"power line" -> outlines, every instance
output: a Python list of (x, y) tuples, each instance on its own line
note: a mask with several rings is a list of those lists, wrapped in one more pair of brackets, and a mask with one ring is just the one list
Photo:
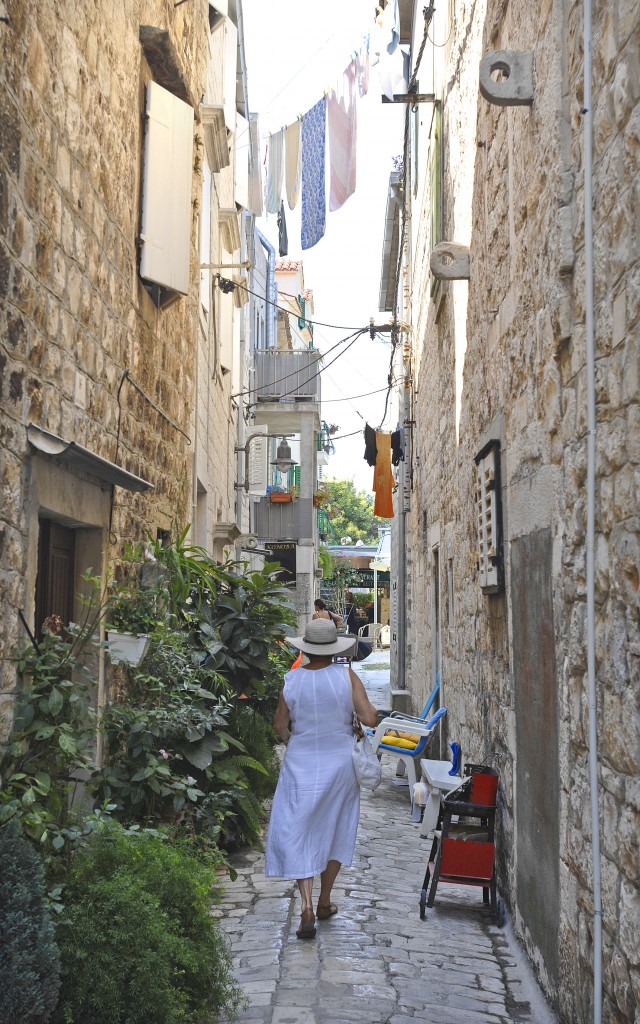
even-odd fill
[[(296, 316), (295, 312), (280, 306), (275, 302), (266, 296), (252, 290), (242, 281), (232, 281), (223, 277), (219, 274), (215, 274), (215, 278), (219, 286), (224, 293), (232, 292), (236, 287), (244, 289), (249, 294), (257, 298), (278, 310), (289, 315)], [(356, 327), (352, 325), (341, 325), (329, 324), (305, 317), (305, 323), (334, 329), (355, 331), (362, 329), (362, 325)], [(370, 330), (370, 324), (365, 329)]]
[[(277, 378), (266, 385), (256, 388), (247, 388), (231, 396), (232, 399), (248, 395), (262, 391), (266, 388), (283, 382), (292, 377), (297, 377), (300, 371), (296, 369), (280, 378)], [(302, 351), (318, 351), (319, 358), (323, 358), (328, 355), (338, 347), (351, 339), (355, 340), (367, 330), (366, 328), (362, 328), (357, 331), (341, 339), (328, 349), (325, 353), (321, 353), (317, 350), (311, 349), (299, 350)], [(306, 381), (301, 384), (309, 383), (327, 368), (323, 367)], [(254, 351), (262, 351), (269, 352), (278, 350), (268, 349), (258, 349)], [(278, 397), (287, 397), (285, 395)]]

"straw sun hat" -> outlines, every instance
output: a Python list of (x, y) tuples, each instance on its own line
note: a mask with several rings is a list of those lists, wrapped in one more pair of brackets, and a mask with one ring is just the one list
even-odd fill
[(310, 620), (306, 627), (304, 636), (287, 638), (290, 643), (304, 653), (327, 656), (337, 655), (344, 652), (353, 647), (355, 637), (338, 637), (337, 630), (334, 622), (327, 619), (321, 619)]

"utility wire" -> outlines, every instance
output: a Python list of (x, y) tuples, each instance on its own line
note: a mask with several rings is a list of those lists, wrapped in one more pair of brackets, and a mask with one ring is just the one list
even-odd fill
[[(295, 370), (285, 375), (257, 388), (250, 388), (244, 389), (240, 392), (231, 396), (232, 399), (257, 393), (276, 384), (282, 383), (292, 377), (297, 377), (300, 372), (299, 370)], [(314, 349), (305, 349), (301, 351), (317, 352), (320, 358), (324, 358), (341, 345), (353, 338), (354, 341), (369, 328), (360, 328), (359, 330), (341, 339), (328, 349), (326, 352), (322, 353)], [(308, 383), (321, 373), (326, 368), (324, 366), (308, 380), (302, 383)], [(255, 351), (278, 351), (274, 349), (261, 349)]]
[[(217, 273), (215, 276), (219, 286), (223, 292), (227, 293), (233, 291), (236, 287), (241, 288), (249, 294), (272, 306), (276, 309), (289, 315), (296, 316), (295, 312), (280, 306), (275, 302), (260, 293), (256, 292), (251, 289), (242, 281), (232, 281), (223, 277)], [(356, 327), (352, 325), (342, 325), (330, 324), (315, 320), (305, 317), (305, 323), (334, 329), (355, 331), (361, 329), (362, 325)], [(370, 324), (366, 329), (370, 330)]]
[[(388, 379), (388, 386), (383, 415), (378, 430), (382, 427), (387, 415), (390, 396), (393, 385), (393, 367), (396, 349), (399, 341), (398, 322), (398, 299), (402, 269), (406, 231), (406, 218), (408, 202), (409, 168), (409, 136), (411, 105), (407, 103), (405, 111), (405, 122), (403, 152), (401, 226), (395, 277), (392, 308), (394, 320), (391, 334), (392, 342)], [(429, 6), (424, 8), (424, 34), (416, 60), (415, 66), (407, 90), (408, 95), (415, 90), (418, 72), (428, 38), (428, 32), (435, 10), (435, 5), (432, 1)]]

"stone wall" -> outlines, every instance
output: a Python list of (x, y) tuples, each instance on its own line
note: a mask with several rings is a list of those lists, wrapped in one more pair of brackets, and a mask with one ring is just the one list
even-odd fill
[[(499, 866), (501, 888), (521, 938), (563, 1023), (591, 1020), (593, 929), (585, 619), (586, 425), (582, 114), (582, 4), (550, 0), (534, 6), (514, 1), (458, 10), (442, 76), (444, 155), (444, 238), (470, 246), (471, 281), (446, 285), (434, 303), (427, 271), (429, 195), (416, 210), (413, 301), (416, 444), (412, 514), (413, 587), (410, 638), (415, 669), (435, 659), (434, 587), (440, 588), (440, 661), (449, 737), (462, 743), (464, 760), (492, 759), (501, 771)], [(596, 9), (594, 24), (594, 190), (597, 435), (596, 532), (596, 651), (599, 802), (602, 840), (604, 1021), (633, 1021), (640, 1008), (638, 917), (638, 689), (640, 649), (638, 631), (638, 302), (640, 278), (638, 224), (640, 94), (638, 4), (620, 1)], [(502, 479), (505, 593), (484, 596), (478, 584), (474, 457), (491, 437), (499, 442)], [(533, 52), (535, 93), (532, 107), (495, 107), (477, 95), (478, 64), (483, 53), (501, 48)], [(463, 366), (458, 442), (454, 396), (461, 359)], [(410, 683), (418, 708), (427, 692), (416, 670)], [(465, 336), (461, 344), (456, 307), (462, 300), (467, 310)], [(439, 579), (433, 577), (437, 547)]]
[[(116, 487), (111, 510), (102, 510), (92, 525), (101, 532), (106, 564), (120, 553), (123, 543), (188, 520), (191, 487), (190, 414), (193, 408), (198, 295), (196, 203), (193, 208), (191, 292), (162, 311), (155, 306), (137, 274), (145, 84), (154, 77), (138, 38), (141, 24), (167, 29), (182, 98), (202, 95), (208, 51), (208, 24), (205, 4), (168, 5), (160, 0), (56, 0), (6, 0), (7, 22), (0, 24), (0, 453), (4, 499), (0, 513), (0, 604), (5, 624), (1, 655), (3, 668), (0, 691), (12, 689), (14, 673), (9, 660), (20, 639), (15, 609), (22, 607), (33, 622), (34, 565), (32, 528), (39, 511), (31, 484), (36, 458), (27, 444), (26, 425), (29, 421), (85, 447), (152, 483), (153, 490), (141, 495)], [(77, 496), (61, 488), (58, 514), (79, 526)], [(159, 411), (122, 374), (127, 370)], [(200, 193), (199, 175), (194, 172), (194, 198)]]

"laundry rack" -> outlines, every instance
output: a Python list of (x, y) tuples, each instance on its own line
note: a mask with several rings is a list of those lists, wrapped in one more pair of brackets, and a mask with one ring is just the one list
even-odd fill
[(437, 824), (420, 895), (420, 918), (425, 919), (427, 906), (433, 907), (438, 886), (442, 883), (477, 886), (483, 889), (483, 902), (489, 903), (498, 928), (504, 923), (504, 904), (497, 896), (495, 865), (495, 823), (496, 803), (499, 780), (498, 772), (493, 767), (468, 763), (463, 768), (464, 780), (458, 787), (442, 798)]

